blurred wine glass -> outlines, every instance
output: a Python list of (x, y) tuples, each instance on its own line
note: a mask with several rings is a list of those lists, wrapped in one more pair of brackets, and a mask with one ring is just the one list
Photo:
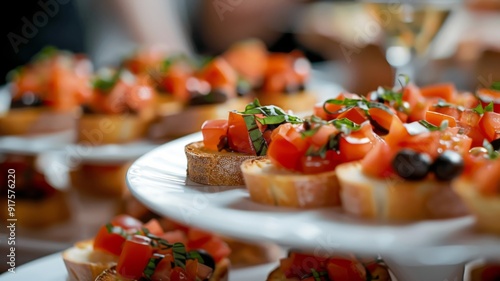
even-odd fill
[(396, 71), (396, 78), (400, 74), (407, 74), (414, 82), (418, 77), (418, 71), (429, 59), (429, 53), (434, 39), (443, 26), (454, 9), (460, 6), (462, 0), (360, 0), (367, 10), (378, 22), (384, 34), (383, 44), (387, 61)]

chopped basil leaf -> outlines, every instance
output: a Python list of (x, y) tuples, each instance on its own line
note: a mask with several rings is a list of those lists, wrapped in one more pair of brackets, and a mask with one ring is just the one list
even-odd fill
[(487, 106), (483, 108), (482, 104), (480, 102), (473, 110), (473, 111), (479, 114), (484, 114), (486, 112), (492, 112), (494, 110), (494, 106), (493, 102), (490, 102)]
[(178, 242), (173, 244), (173, 248), (172, 253), (173, 253), (174, 261), (175, 265), (185, 269), (187, 257), (186, 249), (184, 245), (185, 244), (179, 243)]
[(92, 83), (93, 87), (96, 89), (106, 92), (113, 88), (119, 79), (122, 71), (121, 70), (123, 69), (118, 69), (113, 75), (107, 76), (98, 76)]
[(153, 274), (154, 274), (157, 264), (158, 263), (160, 259), (159, 258), (151, 257), (146, 267), (143, 272), (144, 276), (149, 279), (150, 279)]
[(265, 156), (267, 152), (267, 143), (263, 136), (263, 134), (260, 130), (256, 122), (256, 116), (254, 115), (248, 114), (244, 114), (243, 116), (247, 129), (248, 132), (257, 156)]
[(493, 82), (491, 86), (490, 87), (491, 89), (500, 91), (500, 81), (496, 82)]
[(204, 264), (205, 264), (205, 263), (202, 257), (199, 252), (195, 251), (190, 251), (187, 255), (188, 259), (194, 259), (198, 260), (199, 263)]
[(52, 46), (46, 46), (37, 53), (34, 57), (34, 61), (38, 61), (43, 60), (50, 58), (56, 54), (58, 53), (58, 49), (56, 47)]
[(397, 78), (397, 79), (401, 86), (401, 88), (404, 88), (408, 85), (410, 81), (410, 77), (408, 75), (404, 74), (399, 74)]
[(343, 133), (347, 135), (351, 133), (353, 131), (359, 130), (361, 127), (361, 126), (350, 120), (346, 118), (341, 118), (343, 119), (335, 119), (331, 121), (330, 122), (338, 129)]
[(110, 233), (117, 234), (123, 237), (127, 238), (128, 236), (125, 230), (119, 226), (115, 226), (110, 223), (109, 223), (105, 225), (105, 226), (109, 234)]
[(422, 120), (418, 121), (418, 123), (426, 128), (430, 131), (441, 131), (447, 128), (448, 126), (448, 121), (446, 120), (443, 121), (439, 127), (432, 124), (425, 120)]

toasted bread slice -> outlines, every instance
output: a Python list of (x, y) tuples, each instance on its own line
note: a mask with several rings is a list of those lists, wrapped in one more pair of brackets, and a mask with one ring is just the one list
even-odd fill
[(339, 186), (335, 171), (326, 172), (312, 175), (306, 175), (288, 171), (274, 166), (269, 159), (260, 158), (245, 161), (241, 166), (246, 186), (250, 194), (251, 199), (256, 202), (269, 205), (300, 208), (311, 208), (340, 205)]
[(77, 138), (78, 142), (87, 145), (91, 145), (118, 144), (136, 141), (145, 137), (148, 130), (149, 120), (142, 118), (137, 115), (129, 114), (118, 114), (114, 115), (96, 114), (84, 114), (81, 118), (78, 124), (78, 133)]
[[(215, 271), (213, 273), (209, 281), (227, 281), (228, 279), (228, 273), (230, 265), (230, 261), (226, 258), (218, 262), (216, 265)], [(116, 281), (123, 280), (118, 277), (118, 276), (115, 265), (105, 270), (95, 278), (95, 281)]]
[(283, 256), (284, 252), (282, 248), (276, 244), (263, 242), (256, 243), (252, 243), (225, 237), (222, 238), (229, 246), (231, 250), (229, 257), (231, 264), (232, 268), (241, 268), (274, 262), (278, 260)]
[(185, 152), (187, 159), (187, 177), (192, 181), (203, 184), (209, 185), (232, 186), (244, 185), (243, 177), (240, 168), (242, 162), (248, 159), (256, 158), (256, 156), (249, 155), (233, 152), (218, 152), (205, 149), (204, 145), (202, 141), (198, 141), (185, 146)]
[(0, 115), (0, 135), (17, 135), (38, 134), (49, 133), (73, 129), (76, 127), (76, 122), (78, 114), (75, 112), (55, 112), (46, 107), (30, 107), (26, 108), (18, 108), (7, 111), (4, 115)]
[(272, 271), (271, 271), (266, 280), (267, 281), (295, 281), (299, 279), (287, 279), (280, 267), (279, 266)]
[(66, 250), (62, 253), (64, 263), (68, 272), (69, 279), (73, 281), (94, 281), (98, 275), (99, 275), (105, 270), (116, 264), (118, 260), (117, 256), (101, 251), (93, 249), (93, 240), (89, 240), (76, 243), (74, 246)]
[(500, 224), (497, 219), (500, 217), (500, 195), (494, 196), (485, 196), (478, 192), (474, 185), (474, 183), (468, 180), (462, 179), (457, 179), (452, 184), (455, 191), (457, 192), (471, 212), (476, 218), (476, 225), (479, 230), (482, 231), (500, 235)]
[(352, 162), (337, 166), (336, 170), (340, 184), (340, 193), (343, 204), (343, 209), (348, 213), (359, 217), (371, 219), (378, 219), (384, 221), (404, 221), (454, 217), (466, 215), (467, 211), (457, 194), (454, 193), (449, 182), (440, 182), (430, 179), (419, 181), (405, 181), (399, 178), (387, 179), (380, 179), (368, 176), (363, 173), (360, 162)]
[(303, 112), (310, 112), (318, 101), (316, 95), (310, 92), (306, 91), (301, 91), (301, 92), (289, 94), (285, 93), (259, 93), (257, 96), (259, 100), (262, 105), (274, 105), (279, 107), (285, 110), (291, 110), (298, 113)]

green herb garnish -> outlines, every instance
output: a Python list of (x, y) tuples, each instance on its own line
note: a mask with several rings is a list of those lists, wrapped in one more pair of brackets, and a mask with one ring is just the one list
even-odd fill
[(33, 61), (38, 61), (47, 59), (52, 57), (58, 53), (59, 51), (56, 47), (52, 46), (47, 46), (42, 49), (34, 56)]
[(362, 127), (361, 126), (350, 120), (346, 118), (341, 118), (343, 119), (335, 119), (329, 122), (332, 124), (343, 133), (347, 135), (349, 135), (352, 131), (356, 131), (360, 129)]
[(93, 80), (92, 85), (95, 89), (102, 90), (100, 91), (106, 92), (113, 88), (119, 79), (121, 75), (122, 70), (120, 67), (120, 69), (116, 71), (113, 75), (102, 75)]
[(251, 114), (244, 114), (243, 117), (244, 120), (251, 140), (257, 156), (262, 156), (266, 155), (268, 145), (264, 137), (257, 124), (256, 116)]
[(427, 129), (432, 132), (435, 131), (443, 131), (447, 129), (449, 124), (448, 121), (449, 120), (443, 120), (440, 126), (436, 126), (433, 124), (432, 124), (425, 120), (421, 120), (417, 122)]
[(487, 106), (483, 108), (482, 104), (480, 102), (473, 110), (473, 111), (479, 114), (484, 114), (486, 112), (493, 112), (494, 108), (494, 106), (493, 102), (490, 102)]
[(494, 90), (500, 91), (500, 81), (496, 81), (498, 82), (493, 82), (491, 86), (489, 87)]

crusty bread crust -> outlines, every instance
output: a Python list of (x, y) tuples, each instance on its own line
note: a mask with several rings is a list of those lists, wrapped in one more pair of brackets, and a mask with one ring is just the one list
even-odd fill
[(266, 280), (267, 281), (294, 281), (298, 279), (287, 279), (280, 267), (279, 265), (277, 268), (270, 272)]
[(73, 129), (76, 127), (76, 122), (78, 114), (75, 112), (56, 112), (47, 107), (30, 107), (26, 108), (21, 108), (11, 109), (5, 114), (0, 116), (0, 135), (19, 135), (36, 134), (49, 133)]
[[(228, 272), (230, 267), (230, 263), (228, 259), (226, 258), (218, 262), (216, 265), (215, 271), (213, 273), (209, 281), (227, 281), (228, 279)], [(95, 278), (95, 281), (119, 281), (124, 279), (119, 279), (116, 271), (116, 267), (114, 266), (109, 268), (108, 268), (103, 271)]]
[(312, 93), (308, 91), (302, 91), (302, 92), (290, 94), (282, 93), (258, 93), (257, 97), (262, 105), (274, 105), (279, 107), (285, 110), (290, 110), (297, 113), (304, 112), (310, 112), (318, 101), (317, 97)]
[(348, 213), (359, 217), (371, 219), (376, 219), (384, 221), (406, 221), (455, 217), (467, 214), (467, 210), (458, 196), (451, 188), (449, 182), (440, 182), (430, 179), (423, 181), (405, 181), (399, 178), (389, 179), (380, 179), (367, 176), (363, 174), (360, 162), (352, 162), (339, 165), (336, 169), (341, 188), (340, 192), (343, 204), (343, 209)]
[(228, 119), (229, 111), (234, 110), (243, 111), (250, 100), (243, 98), (235, 98), (221, 104), (205, 105), (191, 106), (185, 107), (181, 110), (176, 109), (171, 111), (169, 110), (162, 110), (160, 115), (151, 127), (149, 131), (149, 136), (154, 139), (163, 139), (176, 138), (200, 131), (202, 125), (206, 120), (217, 119)]
[(306, 175), (292, 172), (282, 169), (276, 168), (269, 159), (260, 158), (245, 161), (241, 166), (246, 186), (250, 194), (252, 200), (259, 203), (270, 205), (299, 208), (312, 208), (328, 206), (340, 205), (339, 186), (335, 171), (326, 172), (312, 175)]
[(93, 243), (92, 239), (87, 241), (82, 241), (77, 243), (72, 247), (66, 250), (62, 254), (64, 263), (68, 272), (69, 278), (72, 281), (94, 281), (98, 275), (108, 268), (115, 265), (118, 261), (118, 257), (105, 252), (93, 249)]
[(242, 174), (240, 168), (242, 162), (248, 159), (256, 158), (256, 156), (249, 155), (233, 152), (218, 152), (205, 149), (202, 141), (198, 141), (189, 144), (185, 146), (185, 152), (187, 159), (187, 176), (191, 181), (207, 185), (234, 186), (243, 185), (244, 183)]
[(479, 230), (482, 231), (500, 235), (500, 225), (499, 221), (500, 215), (500, 196), (485, 196), (479, 193), (477, 189), (475, 188), (474, 183), (468, 180), (459, 178), (453, 182), (453, 188), (463, 200), (471, 212), (476, 218), (476, 225)]
[(126, 143), (139, 140), (145, 138), (150, 120), (142, 118), (137, 115), (129, 114), (117, 114), (113, 115), (99, 114), (85, 114), (80, 119), (78, 125), (78, 133), (77, 138), (78, 142), (87, 145), (96, 145), (115, 144)]

